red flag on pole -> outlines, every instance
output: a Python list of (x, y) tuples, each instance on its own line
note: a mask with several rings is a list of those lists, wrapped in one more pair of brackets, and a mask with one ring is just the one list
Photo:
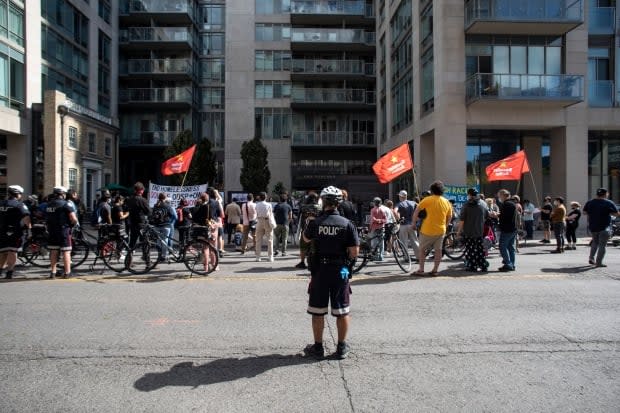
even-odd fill
[(404, 144), (382, 156), (372, 167), (374, 172), (381, 183), (387, 183), (398, 177), (403, 173), (413, 168), (413, 164), (410, 153), (408, 144)]
[(517, 152), (486, 167), (486, 173), (488, 181), (509, 180), (517, 180), (521, 179), (522, 174), (530, 171), (528, 161), (525, 152), (522, 150)]
[(171, 175), (180, 173), (188, 171), (193, 156), (196, 148), (195, 143), (193, 146), (181, 153), (167, 160), (162, 164), (161, 169), (161, 173), (164, 175)]

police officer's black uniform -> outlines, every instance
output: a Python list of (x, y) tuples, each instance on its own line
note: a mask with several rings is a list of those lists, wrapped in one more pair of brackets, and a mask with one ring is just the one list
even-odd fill
[(70, 214), (76, 212), (74, 208), (65, 200), (61, 198), (56, 198), (48, 203), (46, 209), (46, 224), (49, 235), (48, 248), (51, 250), (55, 249), (63, 251), (71, 251), (72, 244), (71, 235), (71, 227)]
[(347, 248), (359, 245), (359, 238), (355, 227), (352, 222), (340, 215), (337, 210), (325, 210), (322, 215), (311, 221), (305, 231), (303, 236), (314, 241), (316, 253), (314, 257), (314, 262), (311, 281), (309, 288), (309, 298), (308, 313), (319, 316), (327, 314), (329, 301), (331, 301), (332, 315), (341, 316), (349, 313), (349, 302), (350, 290), (348, 273), (350, 273), (348, 253)]
[(11, 197), (10, 199), (0, 201), (0, 252), (17, 252), (20, 246), (23, 233), (21, 222), (24, 217), (30, 215), (28, 208), (20, 201)]

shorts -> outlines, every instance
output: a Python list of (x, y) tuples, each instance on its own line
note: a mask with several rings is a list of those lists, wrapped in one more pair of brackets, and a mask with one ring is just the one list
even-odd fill
[(336, 317), (348, 315), (350, 311), (350, 298), (351, 290), (348, 277), (343, 280), (340, 274), (341, 265), (321, 265), (316, 275), (312, 276), (308, 287), (309, 301), (307, 311), (310, 315), (322, 316), (328, 314), (328, 305), (331, 304), (331, 314)]
[(419, 250), (423, 253), (428, 250), (432, 247), (434, 252), (439, 253), (439, 256), (442, 256), (441, 251), (442, 253), (444, 235), (439, 235), (435, 236), (427, 235), (420, 233), (419, 240)]
[(543, 230), (547, 231), (550, 230), (551, 230), (551, 221), (549, 220), (542, 220), (541, 222)]
[(66, 227), (59, 231), (55, 231), (49, 234), (48, 247), (49, 250), (72, 251), (72, 243), (71, 228)]
[(4, 233), (0, 234), (0, 253), (7, 252), (17, 252), (21, 246), (22, 240), (22, 232), (16, 233)]

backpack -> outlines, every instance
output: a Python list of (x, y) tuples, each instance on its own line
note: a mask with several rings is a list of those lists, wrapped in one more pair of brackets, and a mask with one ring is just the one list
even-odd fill
[(160, 225), (168, 223), (169, 219), (169, 212), (167, 207), (163, 204), (159, 204), (154, 206), (152, 213), (151, 220), (154, 225)]

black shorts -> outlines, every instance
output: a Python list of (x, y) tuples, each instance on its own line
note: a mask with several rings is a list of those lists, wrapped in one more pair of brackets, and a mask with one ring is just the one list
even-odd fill
[(7, 232), (0, 234), (0, 253), (5, 252), (17, 252), (21, 246), (22, 240), (22, 232), (6, 233)]
[(331, 312), (334, 317), (348, 315), (350, 311), (350, 298), (351, 290), (348, 278), (342, 279), (340, 272), (342, 265), (321, 265), (318, 270), (316, 275), (313, 275), (308, 288), (309, 300), (307, 312), (312, 315), (322, 316), (328, 313), (328, 306), (331, 302)]
[(49, 234), (48, 247), (49, 251), (50, 250), (72, 251), (72, 243), (71, 228), (66, 227), (59, 231), (54, 231)]

